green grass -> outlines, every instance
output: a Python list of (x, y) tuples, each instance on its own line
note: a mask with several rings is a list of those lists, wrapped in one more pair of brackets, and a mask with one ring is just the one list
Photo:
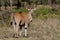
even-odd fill
[(28, 13), (28, 10), (22, 7), (18, 9), (15, 9), (15, 12), (24, 12)]
[(44, 7), (37, 9), (34, 11), (34, 16), (36, 17), (40, 17), (41, 19), (45, 19), (49, 17), (60, 17), (60, 9), (56, 10), (53, 11), (53, 10), (49, 8), (45, 8)]

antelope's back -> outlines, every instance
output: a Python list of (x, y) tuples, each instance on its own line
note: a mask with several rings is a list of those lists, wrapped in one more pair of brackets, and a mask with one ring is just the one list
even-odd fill
[(27, 22), (28, 21), (28, 17), (29, 17), (27, 13), (22, 12), (21, 14), (20, 14), (24, 21)]
[[(21, 21), (22, 19), (21, 15), (18, 13), (12, 13), (11, 16), (11, 20), (14, 20), (15, 18), (15, 20), (17, 23)], [(13, 18), (14, 16), (14, 19)]]

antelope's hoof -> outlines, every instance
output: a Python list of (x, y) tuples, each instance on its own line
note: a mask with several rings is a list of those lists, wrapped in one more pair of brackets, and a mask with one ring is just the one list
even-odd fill
[(28, 33), (27, 35), (24, 35), (24, 37), (28, 37)]
[(18, 36), (14, 37), (17, 38), (18, 38)]
[(13, 33), (13, 38), (18, 38), (18, 35), (14, 34)]
[(15, 38), (15, 34), (14, 33), (13, 38)]
[(29, 37), (24, 35), (25, 38), (27, 38)]
[(18, 36), (14, 36), (13, 34), (13, 38), (18, 38)]

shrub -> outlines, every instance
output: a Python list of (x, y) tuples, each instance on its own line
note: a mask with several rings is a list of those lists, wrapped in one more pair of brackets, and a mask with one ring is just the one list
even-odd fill
[(15, 9), (15, 12), (24, 12), (28, 13), (28, 10), (22, 7), (18, 9)]
[(40, 8), (34, 11), (34, 15), (35, 17), (39, 17), (43, 19), (50, 17), (58, 17), (59, 13), (60, 15), (60, 10), (55, 10), (53, 11), (52, 9), (43, 7), (41, 8)]
[(50, 8), (46, 8), (42, 7), (44, 8), (40, 8), (35, 11), (34, 10), (35, 16), (38, 16), (39, 14), (46, 15), (48, 13), (52, 13), (52, 10)]

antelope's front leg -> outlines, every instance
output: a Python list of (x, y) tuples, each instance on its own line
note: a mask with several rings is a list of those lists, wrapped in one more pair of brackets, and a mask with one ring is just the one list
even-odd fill
[(16, 26), (13, 22), (13, 26), (14, 30), (13, 28), (14, 33), (13, 37), (15, 37), (16, 31), (15, 33), (16, 27)]
[(29, 25), (25, 24), (25, 36), (27, 36), (27, 26)]
[(15, 29), (16, 34), (15, 37), (18, 38), (18, 31), (19, 27), (20, 26), (16, 25), (16, 31)]
[(20, 26), (20, 37), (22, 34), (22, 25), (18, 25)]

